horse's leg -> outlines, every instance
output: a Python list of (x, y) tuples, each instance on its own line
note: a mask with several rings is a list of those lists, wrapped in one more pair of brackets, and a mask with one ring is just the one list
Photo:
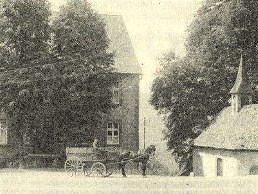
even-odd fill
[(142, 162), (142, 174), (145, 178), (146, 176), (146, 171), (147, 163), (146, 162)]
[(130, 155), (130, 151), (125, 153), (121, 155), (120, 154), (119, 161), (119, 167), (121, 170), (123, 177), (126, 177), (125, 166)]
[(126, 177), (125, 169), (125, 165), (122, 165), (122, 169), (121, 167), (123, 177)]
[(120, 168), (123, 176), (124, 177), (126, 177), (125, 168), (125, 163), (120, 161), (121, 163), (119, 165), (119, 170)]

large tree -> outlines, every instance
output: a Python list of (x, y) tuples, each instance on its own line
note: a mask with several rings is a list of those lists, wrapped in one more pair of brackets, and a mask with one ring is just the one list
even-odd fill
[(64, 143), (82, 143), (86, 140), (90, 141), (95, 131), (99, 129), (103, 114), (107, 113), (111, 105), (111, 93), (109, 89), (112, 83), (110, 77), (113, 62), (111, 54), (107, 52), (109, 42), (107, 36), (104, 23), (85, 1), (69, 1), (67, 5), (63, 7), (58, 15), (50, 23), (49, 18), (50, 14), (48, 1), (39, 0), (17, 0), (13, 1), (5, 0), (1, 9), (0, 28), (0, 56), (2, 73), (1, 74), (1, 107), (8, 115), (11, 127), (16, 132), (19, 144), (23, 144), (25, 140), (32, 145), (32, 152), (53, 152), (55, 142), (60, 141)]
[(26, 134), (29, 134), (29, 128), (34, 129), (31, 125), (32, 121), (31, 117), (33, 114), (31, 107), (35, 99), (33, 94), (37, 89), (35, 83), (30, 82), (34, 79), (40, 76), (35, 67), (38, 66), (50, 56), (48, 42), (50, 35), (50, 28), (49, 24), (50, 8), (48, 2), (44, 0), (4, 0), (1, 2), (0, 21), (0, 55), (1, 77), (1, 111), (6, 112), (10, 120), (10, 126), (16, 133), (16, 141), (14, 141), (20, 149), (20, 153), (22, 156), (23, 141)]
[[(230, 0), (226, 1), (216, 0), (207, 0), (199, 10), (193, 22), (189, 27), (188, 37), (186, 45), (187, 51), (186, 56), (182, 59), (175, 59), (173, 55), (166, 58), (160, 62), (165, 65), (162, 72), (155, 80), (153, 84), (152, 91), (153, 92), (151, 102), (160, 113), (165, 113), (165, 120), (167, 127), (165, 134), (167, 141), (168, 148), (172, 150), (181, 168), (182, 174), (188, 174), (192, 170), (191, 161), (191, 146), (193, 141), (205, 128), (210, 122), (224, 107), (229, 105), (228, 101), (230, 97), (229, 92), (233, 85), (240, 59), (241, 53), (243, 53), (247, 60), (247, 65), (249, 70), (250, 80), (253, 87), (257, 85), (258, 81), (257, 76), (257, 44), (258, 36), (257, 32), (258, 28), (258, 1), (248, 1)], [(253, 97), (257, 98), (257, 94)]]
[(1, 4), (1, 12), (0, 25), (1, 29), (0, 34), (0, 43), (1, 41), (0, 50), (0, 55), (1, 69), (7, 70), (12, 69), (24, 67), (27, 65), (30, 66), (37, 63), (41, 59), (45, 57), (48, 58), (48, 42), (50, 33), (49, 18), (50, 14), (50, 10), (49, 3), (45, 0), (17, 0), (19, 1), (11, 0), (3, 0)]
[(113, 54), (108, 52), (109, 41), (105, 29), (105, 25), (100, 17), (85, 0), (69, 0), (65, 6), (63, 6), (58, 14), (55, 18), (52, 26), (54, 34), (53, 39), (53, 52), (58, 59), (63, 62), (59, 66), (63, 79), (63, 81), (60, 87), (66, 91), (66, 95), (61, 95), (62, 103), (59, 103), (60, 110), (60, 114), (66, 116), (61, 118), (59, 129), (77, 128), (81, 130), (73, 130), (74, 135), (69, 134), (70, 139), (74, 139), (76, 142), (80, 142), (79, 137), (88, 137), (88, 142), (92, 141), (93, 136), (98, 136), (99, 131), (103, 127), (99, 125), (103, 118), (103, 113), (107, 112), (111, 106), (111, 97), (110, 88), (115, 77), (111, 74), (113, 62)]

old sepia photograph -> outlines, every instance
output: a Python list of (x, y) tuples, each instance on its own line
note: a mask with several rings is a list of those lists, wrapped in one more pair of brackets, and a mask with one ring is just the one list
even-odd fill
[(104, 194), (222, 194), (258, 194), (258, 0), (0, 0), (0, 194)]

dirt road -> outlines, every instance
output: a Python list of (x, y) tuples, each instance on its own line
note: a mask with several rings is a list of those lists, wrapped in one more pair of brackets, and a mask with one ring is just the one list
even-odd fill
[(144, 178), (142, 176), (134, 175), (129, 176), (126, 178), (122, 178), (119, 174), (111, 176), (107, 178), (95, 177), (82, 177), (84, 176), (70, 177), (63, 172), (36, 171), (28, 170), (14, 170), (8, 171), (0, 171), (0, 194), (23, 193), (34, 193), (38, 194), (45, 193), (70, 193), (68, 194), (76, 193), (91, 194), (98, 193), (102, 194), (110, 193), (114, 194), (127, 193), (141, 193), (156, 194), (165, 193), (185, 193), (183, 194), (190, 193), (226, 193), (230, 194), (235, 193), (258, 194), (258, 176), (252, 176), (228, 178), (214, 178), (192, 177), (173, 177), (151, 176)]

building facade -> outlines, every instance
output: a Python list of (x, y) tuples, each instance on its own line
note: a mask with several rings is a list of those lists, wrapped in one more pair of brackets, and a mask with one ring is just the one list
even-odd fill
[(247, 73), (244, 61), (244, 57), (241, 56), (239, 68), (236, 80), (234, 85), (230, 92), (231, 94), (231, 106), (223, 109), (216, 119), (214, 123), (209, 126), (194, 142), (193, 161), (193, 171), (196, 176), (206, 176), (210, 177), (217, 176), (237, 176), (253, 174), (258, 174), (258, 104), (252, 104), (252, 90), (247, 79)]
[(110, 40), (110, 51), (114, 53), (114, 64), (115, 68), (114, 73), (118, 78), (116, 82), (113, 87), (113, 101), (116, 106), (111, 111), (110, 115), (106, 116), (101, 137), (102, 137), (103, 146), (111, 146), (118, 147), (124, 149), (136, 151), (139, 149), (139, 83), (141, 75), (141, 70), (136, 56), (129, 36), (124, 22), (122, 16), (114, 15), (101, 15), (106, 25), (107, 34)]

